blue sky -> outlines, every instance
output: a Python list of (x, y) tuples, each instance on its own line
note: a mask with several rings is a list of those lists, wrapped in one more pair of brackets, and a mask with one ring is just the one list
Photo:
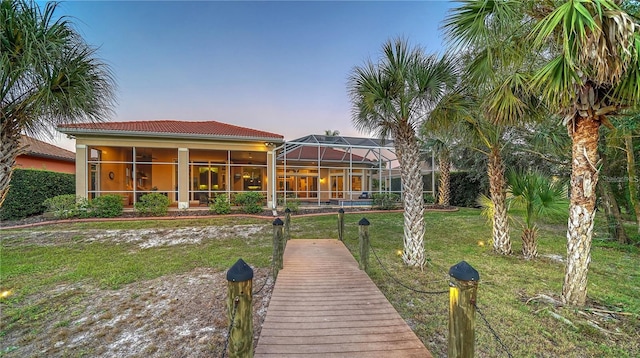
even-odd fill
[[(363, 64), (367, 58), (377, 58), (383, 41), (402, 35), (413, 44), (419, 44), (429, 52), (443, 52), (443, 35), (439, 28), (447, 12), (454, 4), (446, 1), (380, 2), (351, 1), (323, 2), (299, 1), (282, 2), (154, 1), (68, 1), (59, 5), (58, 14), (71, 16), (78, 30), (90, 44), (99, 47), (98, 55), (112, 67), (118, 86), (116, 111), (112, 121), (167, 119), (186, 120), (214, 120), (282, 134), (287, 140), (314, 133), (323, 133), (325, 129), (338, 130), (344, 135), (369, 136), (354, 129), (351, 123), (351, 108), (346, 87), (348, 75), (354, 66)], [(73, 145), (59, 138), (58, 144), (67, 148)]]

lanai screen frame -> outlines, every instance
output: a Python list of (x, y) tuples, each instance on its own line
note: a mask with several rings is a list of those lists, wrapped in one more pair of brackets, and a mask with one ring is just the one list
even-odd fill
[[(274, 184), (271, 186), (273, 198), (279, 198), (279, 194), (282, 194), (283, 204), (286, 205), (288, 193), (294, 193), (298, 198), (299, 190), (287, 190), (287, 184), (284, 185), (284, 190), (278, 190), (277, 185), (280, 179), (279, 174), (281, 170), (284, 175), (283, 180), (287, 180), (287, 167), (312, 167), (308, 165), (288, 164), (292, 162), (297, 163), (311, 162), (311, 158), (302, 158), (303, 148), (308, 147), (317, 148), (317, 155), (313, 160), (317, 169), (318, 182), (316, 191), (317, 205), (321, 206), (323, 202), (322, 195), (320, 174), (322, 169), (348, 169), (347, 179), (349, 184), (348, 189), (343, 189), (344, 195), (348, 193), (350, 197), (344, 197), (340, 203), (345, 202), (354, 203), (354, 192), (351, 187), (354, 170), (362, 170), (362, 177), (367, 176), (366, 171), (377, 170), (378, 187), (375, 191), (368, 189), (361, 191), (366, 192), (370, 195), (374, 193), (397, 193), (402, 197), (402, 187), (397, 191), (392, 191), (391, 179), (398, 178), (399, 164), (395, 151), (394, 143), (392, 140), (342, 136), (317, 135), (313, 134), (304, 137), (289, 141), (275, 148)], [(328, 159), (322, 159), (327, 148), (335, 149), (345, 152), (342, 160)], [(435, 196), (435, 166), (433, 154), (431, 157), (431, 193)], [(300, 148), (297, 159), (288, 158), (290, 154)], [(330, 163), (342, 164), (336, 167), (326, 165)], [(354, 155), (363, 159), (354, 162)], [(349, 165), (345, 167), (345, 157), (347, 157)], [(354, 153), (354, 149), (359, 151), (358, 155)], [(377, 163), (377, 166), (365, 166)], [(354, 164), (360, 165), (354, 169)], [(382, 183), (386, 183), (383, 189)]]

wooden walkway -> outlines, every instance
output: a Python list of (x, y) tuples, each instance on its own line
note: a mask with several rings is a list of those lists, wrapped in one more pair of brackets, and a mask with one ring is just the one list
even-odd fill
[(431, 357), (430, 353), (371, 280), (368, 275), (359, 269), (357, 263), (344, 244), (337, 240), (293, 240), (288, 242), (284, 256), (284, 267), (279, 273), (270, 302), (255, 353), (255, 357)]

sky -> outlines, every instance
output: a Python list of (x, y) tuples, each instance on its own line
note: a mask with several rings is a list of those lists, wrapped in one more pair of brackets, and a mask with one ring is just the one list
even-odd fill
[[(347, 80), (353, 68), (364, 64), (367, 59), (378, 59), (383, 42), (398, 37), (405, 37), (411, 44), (423, 47), (427, 53), (444, 53), (444, 38), (440, 27), (449, 9), (456, 4), (445, 1), (290, 1), (286, 2), (266, 1), (255, 2), (247, 1), (65, 1), (58, 7), (58, 15), (70, 16), (77, 29), (88, 43), (98, 48), (97, 56), (111, 67), (117, 84), (115, 113), (110, 121), (158, 120), (163, 119), (201, 121), (212, 120), (277, 133), (290, 140), (310, 134), (323, 134), (325, 130), (338, 130), (341, 135), (370, 137), (370, 133), (358, 132), (351, 123), (351, 105), (347, 91)], [(74, 143), (61, 134), (50, 142), (74, 151)]]

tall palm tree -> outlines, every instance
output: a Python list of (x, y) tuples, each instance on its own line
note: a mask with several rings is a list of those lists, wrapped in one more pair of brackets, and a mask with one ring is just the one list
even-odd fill
[(528, 58), (519, 54), (524, 45), (521, 40), (528, 26), (514, 27), (509, 22), (503, 23), (501, 18), (493, 15), (495, 11), (511, 14), (514, 6), (507, 1), (490, 1), (463, 1), (461, 6), (453, 10), (446, 19), (444, 26), (450, 44), (456, 47), (462, 54), (466, 68), (464, 78), (466, 78), (468, 87), (472, 87), (478, 103), (476, 117), (472, 121), (481, 142), (485, 145), (488, 158), (488, 175), (490, 186), (490, 195), (493, 207), (493, 248), (496, 253), (507, 255), (511, 253), (511, 245), (506, 204), (506, 188), (505, 169), (501, 151), (504, 144), (497, 132), (503, 134), (507, 126), (519, 125), (536, 119), (545, 108), (539, 106), (539, 101), (526, 85), (531, 63)]
[(33, 135), (50, 134), (57, 124), (84, 121), (100, 121), (110, 113), (114, 103), (114, 81), (108, 66), (95, 57), (95, 49), (86, 44), (67, 18), (54, 15), (58, 3), (48, 3), (42, 8), (34, 2), (25, 0), (3, 0), (0, 4), (0, 81), (2, 85), (0, 96), (0, 196), (0, 206), (7, 193), (16, 159), (23, 149), (18, 143), (22, 133)]
[(356, 66), (350, 75), (348, 86), (353, 108), (352, 121), (360, 131), (374, 132), (381, 138), (393, 138), (400, 167), (403, 190), (404, 218), (404, 240), (403, 261), (409, 266), (423, 266), (425, 262), (424, 249), (424, 211), (422, 189), (422, 180), (419, 167), (420, 150), (416, 132), (428, 113), (457, 80), (455, 70), (447, 58), (438, 58), (434, 55), (428, 56), (418, 47), (410, 47), (405, 38), (386, 41), (382, 47), (382, 57), (377, 61), (368, 61), (362, 66)]
[(464, 86), (459, 84), (450, 92), (445, 94), (430, 112), (421, 129), (421, 134), (422, 140), (426, 149), (430, 149), (438, 157), (439, 178), (437, 204), (446, 206), (450, 206), (450, 173), (452, 164), (451, 159), (452, 151), (464, 141), (465, 135), (465, 127), (461, 124), (466, 120), (471, 120), (473, 111), (474, 103), (473, 99), (468, 95), (467, 90)]
[(598, 142), (600, 125), (609, 123), (607, 116), (617, 114), (624, 106), (637, 104), (640, 100), (640, 26), (629, 14), (618, 7), (621, 1), (592, 0), (581, 2), (572, 1), (557, 5), (546, 12), (544, 8), (539, 10), (543, 16), (534, 28), (531, 38), (536, 49), (546, 52), (550, 55), (532, 78), (532, 85), (540, 91), (548, 103), (557, 104), (557, 110), (564, 115), (564, 122), (572, 139), (572, 159), (571, 196), (567, 236), (567, 259), (562, 296), (564, 301), (570, 304), (584, 305), (586, 301), (588, 271), (595, 213), (596, 195), (595, 189), (598, 179)]
[(521, 238), (523, 243), (522, 250), (525, 259), (532, 259), (537, 257), (537, 230), (536, 221), (538, 217), (547, 215), (550, 216), (560, 214), (560, 210), (566, 210), (566, 195), (564, 183), (560, 181), (552, 181), (539, 173), (510, 170), (507, 176), (511, 198), (514, 204), (520, 204), (525, 210), (524, 220), (521, 224), (523, 230)]
[[(640, 102), (640, 27), (635, 19), (620, 7), (622, 0), (599, 0), (532, 2), (480, 0), (468, 0), (455, 10), (460, 26), (451, 35), (474, 44), (485, 40), (497, 31), (516, 41), (511, 41), (486, 59), (498, 59), (507, 67), (527, 61), (534, 70), (531, 76), (523, 76), (521, 80), (525, 87), (535, 90), (555, 112), (560, 114), (572, 140), (572, 160), (571, 193), (567, 234), (567, 257), (562, 294), (563, 302), (574, 305), (584, 305), (587, 297), (587, 278), (594, 221), (598, 172), (598, 132), (601, 125), (609, 123), (607, 116), (615, 115), (625, 106), (632, 106)], [(491, 104), (492, 108), (498, 109), (510, 101), (502, 99)]]
[(491, 220), (492, 226), (492, 243), (493, 251), (499, 254), (508, 255), (512, 253), (511, 241), (509, 234), (509, 224), (506, 199), (507, 197), (507, 188), (505, 174), (506, 169), (503, 159), (502, 152), (506, 142), (504, 138), (506, 127), (495, 124), (478, 114), (476, 118), (467, 122), (470, 128), (469, 132), (471, 137), (470, 145), (473, 149), (486, 155), (487, 159), (487, 173), (489, 181), (489, 190), (492, 209), (491, 213), (493, 216)]

